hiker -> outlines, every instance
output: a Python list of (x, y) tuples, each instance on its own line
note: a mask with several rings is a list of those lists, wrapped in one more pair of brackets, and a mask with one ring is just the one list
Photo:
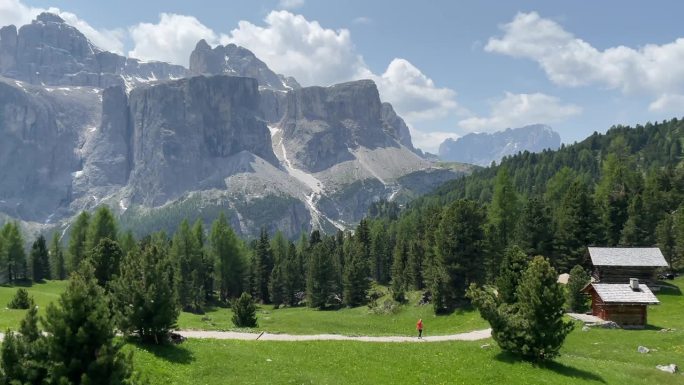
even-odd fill
[(416, 327), (418, 331), (418, 338), (422, 338), (423, 324), (422, 319), (419, 319), (416, 325)]

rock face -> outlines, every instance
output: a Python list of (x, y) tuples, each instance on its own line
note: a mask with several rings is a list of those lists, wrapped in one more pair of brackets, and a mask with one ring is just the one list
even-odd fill
[(231, 44), (223, 46), (219, 45), (212, 49), (205, 40), (200, 40), (191, 54), (190, 59), (190, 72), (195, 75), (206, 75), (223, 74), (253, 78), (257, 80), (260, 87), (273, 90), (285, 91), (300, 87), (294, 78), (289, 77), (287, 78), (272, 71), (264, 62), (259, 59), (250, 51), (242, 47)]
[(499, 162), (504, 156), (513, 155), (521, 151), (540, 152), (546, 149), (557, 149), (561, 142), (559, 134), (546, 125), (537, 124), (514, 129), (508, 129), (490, 134), (484, 133), (466, 135), (456, 140), (447, 139), (439, 146), (439, 157), (443, 160), (461, 162), (484, 166), (488, 166), (493, 161)]
[(208, 77), (200, 76), (155, 85), (136, 88), (131, 92), (130, 101), (132, 160), (134, 167), (130, 182), (135, 186), (134, 202), (152, 206), (159, 205), (197, 187), (219, 187), (224, 184), (222, 170), (225, 160), (243, 151), (253, 154), (273, 164), (278, 163), (273, 153), (268, 129), (263, 121), (257, 120), (259, 96), (256, 79), (230, 76), (220, 76)]
[(289, 237), (316, 228), (330, 232), (354, 226), (366, 213), (372, 202), (382, 199), (404, 202), (428, 191), (441, 183), (469, 172), (467, 168), (436, 168), (412, 147), (408, 127), (388, 103), (382, 103), (374, 82), (363, 80), (326, 87), (300, 87), (296, 81), (273, 72), (249, 50), (233, 45), (211, 47), (201, 40), (192, 54), (189, 69), (160, 62), (144, 62), (97, 49), (83, 34), (55, 15), (44, 13), (29, 25), (0, 27), (0, 223), (14, 218), (32, 232), (67, 226), (75, 213), (108, 204), (119, 216), (122, 228), (131, 228), (140, 235), (159, 230), (174, 231), (181, 220), (198, 218), (208, 223), (224, 212), (239, 235), (256, 236), (261, 228), (280, 229)]
[(178, 78), (186, 76), (188, 72), (183, 67), (160, 62), (144, 62), (101, 50), (93, 45), (81, 32), (68, 24), (58, 16), (50, 13), (42, 13), (30, 24), (22, 26), (18, 31), (14, 26), (3, 27), (0, 31), (0, 74), (32, 84), (43, 84), (48, 85), (105, 87), (116, 85), (126, 85), (130, 88), (138, 84), (150, 81)]

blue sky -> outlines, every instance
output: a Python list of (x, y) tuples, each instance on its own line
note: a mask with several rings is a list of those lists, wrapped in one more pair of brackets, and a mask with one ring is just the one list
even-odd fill
[(284, 0), (262, 1), (128, 1), (104, 2), (88, 0), (0, 0), (0, 24), (26, 24), (38, 11), (52, 7), (101, 47), (145, 59), (160, 59), (187, 65), (187, 58), (199, 37), (213, 44), (238, 43), (252, 50), (276, 71), (297, 77), (304, 85), (323, 85), (360, 78), (375, 79), (384, 100), (390, 101), (411, 126), (416, 145), (433, 152), (443, 138), (474, 132), (486, 132), (533, 123), (547, 123), (557, 130), (566, 144), (583, 138), (595, 131), (603, 132), (613, 124), (633, 124), (682, 116), (684, 101), (684, 31), (681, 27), (682, 3), (661, 1), (647, 6), (638, 1), (564, 2), (528, 1), (346, 1)]

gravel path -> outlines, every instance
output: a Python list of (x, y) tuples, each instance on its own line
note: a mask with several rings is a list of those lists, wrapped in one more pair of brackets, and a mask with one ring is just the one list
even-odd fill
[(348, 341), (377, 342), (431, 342), (454, 341), (474, 341), (489, 338), (491, 335), (491, 329), (484, 329), (470, 332), (449, 335), (431, 336), (426, 336), (420, 339), (416, 337), (400, 336), (348, 336), (331, 334), (302, 335), (262, 333), (253, 333), (210, 331), (195, 331), (189, 330), (176, 332), (187, 338), (237, 340), (282, 341), (304, 341), (325, 340)]
[[(426, 336), (422, 338), (403, 336), (348, 336), (332, 334), (300, 335), (267, 333), (268, 332), (257, 333), (210, 331), (198, 331), (192, 330), (178, 331), (176, 332), (186, 338), (207, 339), (232, 340), (273, 341), (319, 341), (324, 340), (347, 341), (378, 342), (432, 342), (455, 341), (473, 341), (485, 339), (491, 337), (491, 329), (484, 329), (469, 332), (449, 335), (430, 336)], [(0, 332), (0, 341), (2, 341), (4, 334)]]

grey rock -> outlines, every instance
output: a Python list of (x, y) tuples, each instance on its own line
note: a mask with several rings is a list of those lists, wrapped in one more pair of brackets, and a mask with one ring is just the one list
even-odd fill
[(492, 346), (489, 344), (484, 344), (480, 346), (482, 350), (483, 349), (488, 349)]
[(619, 329), (620, 327), (618, 324), (613, 321), (609, 321), (601, 323), (600, 324), (601, 328), (608, 329)]
[(584, 325), (581, 330), (584, 332), (590, 331), (590, 327), (586, 325)]
[(678, 368), (676, 364), (670, 364), (668, 365), (657, 365), (656, 367), (657, 369), (668, 373), (675, 374), (678, 370)]
[(533, 152), (540, 152), (546, 149), (557, 149), (560, 145), (560, 136), (548, 126), (538, 124), (512, 129), (508, 129), (490, 134), (486, 133), (471, 133), (455, 140), (447, 139), (440, 145), (438, 154), (441, 159), (447, 161), (454, 161), (486, 166), (490, 165), (493, 161), (498, 162), (504, 157), (526, 151)]
[(644, 346), (638, 346), (637, 350), (639, 353), (646, 354), (650, 352), (650, 349)]
[(382, 104), (382, 120), (385, 124), (385, 131), (400, 143), (411, 150), (415, 151), (412, 143), (409, 129), (403, 119), (396, 114), (391, 104), (386, 102)]

